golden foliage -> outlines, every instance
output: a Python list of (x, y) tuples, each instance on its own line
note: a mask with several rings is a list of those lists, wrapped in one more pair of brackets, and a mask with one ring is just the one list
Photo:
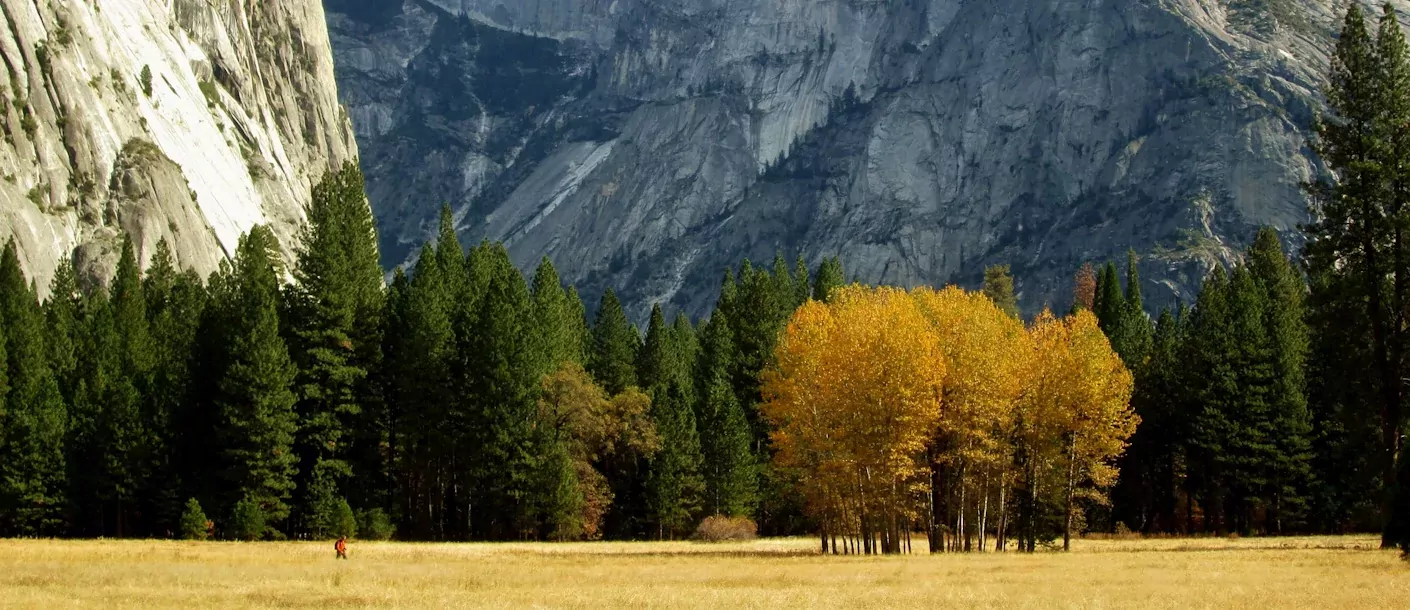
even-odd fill
[[(932, 532), (951, 525), (967, 539), (976, 521), (982, 547), (992, 496), (996, 512), (1004, 511), (1008, 490), (1019, 485), (1034, 494), (1065, 492), (1069, 516), (1074, 496), (1102, 500), (1118, 474), (1114, 465), (1138, 420), (1129, 407), (1132, 378), (1088, 311), (1061, 321), (1046, 312), (1027, 330), (983, 295), (954, 288), (905, 290), (854, 286), (840, 289), (831, 304), (809, 302), (796, 312), (777, 343), (775, 365), (763, 374), (764, 415), (772, 424), (776, 466), (798, 474), (810, 512), (831, 532), (857, 535), (869, 553), (878, 534), (880, 549), (891, 553), (900, 547), (898, 524), (926, 515)], [(942, 478), (948, 486), (943, 494), (933, 485)], [(953, 502), (940, 509), (941, 495)]]
[(600, 537), (602, 522), (613, 498), (609, 483), (599, 470), (598, 464), (605, 459), (624, 454), (652, 456), (661, 448), (661, 439), (650, 416), (651, 399), (637, 388), (629, 388), (609, 400), (604, 391), (579, 364), (570, 362), (543, 378), (536, 421), (551, 428), (567, 446), (583, 499), (581, 516), (582, 536), (591, 539)]

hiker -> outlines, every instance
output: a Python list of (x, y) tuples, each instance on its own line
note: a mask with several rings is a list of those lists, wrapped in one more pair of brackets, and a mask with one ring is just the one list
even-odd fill
[(346, 542), (346, 536), (340, 536), (335, 545), (335, 549), (337, 553), (337, 558), (346, 560), (347, 556), (346, 551), (347, 547)]

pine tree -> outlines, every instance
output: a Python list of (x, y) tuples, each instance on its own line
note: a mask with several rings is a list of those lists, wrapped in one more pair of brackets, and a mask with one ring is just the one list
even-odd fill
[(649, 503), (659, 538), (675, 538), (690, 531), (699, 515), (704, 485), (700, 472), (701, 464), (701, 447), (693, 411), (687, 400), (685, 389), (675, 382), (664, 386), (657, 386), (652, 399), (652, 418), (661, 437), (663, 449), (650, 459), (650, 473), (646, 484)]
[(798, 306), (797, 299), (797, 286), (791, 274), (791, 270), (781, 252), (778, 252), (775, 257), (770, 277), (773, 281), (775, 316), (786, 320)]
[(62, 532), (66, 481), (62, 439), (68, 424), (67, 410), (49, 365), (49, 353), (46, 347), (44, 317), (35, 293), (26, 282), (20, 267), (16, 245), (12, 238), (0, 254), (0, 328), (5, 336), (6, 374), (9, 389), (0, 416), (0, 535), (53, 535)]
[(85, 356), (78, 360), (77, 383), (71, 408), (71, 434), (67, 442), (68, 460), (72, 468), (70, 497), (76, 508), (77, 527), (84, 535), (111, 536), (116, 534), (117, 520), (113, 505), (124, 484), (130, 481), (129, 460), (135, 453), (136, 428), (139, 423), (138, 403), (139, 397), (129, 378), (122, 373), (120, 339), (109, 294), (98, 290), (85, 301), (79, 350)]
[(1304, 303), (1305, 286), (1299, 273), (1285, 255), (1277, 232), (1267, 227), (1260, 229), (1245, 258), (1253, 278), (1258, 284), (1264, 304), (1264, 325), (1269, 341), (1269, 351), (1274, 377), (1269, 397), (1269, 425), (1271, 439), (1275, 446), (1266, 475), (1270, 481), (1272, 528), (1281, 533), (1285, 524), (1292, 525), (1301, 517), (1309, 476), (1311, 420), (1307, 407), (1306, 360), (1310, 348)]
[(77, 342), (79, 331), (79, 312), (82, 296), (78, 289), (72, 260), (66, 257), (58, 262), (50, 289), (50, 299), (43, 304), (46, 323), (46, 343), (50, 356), (50, 367), (58, 381), (66, 403), (72, 403), (73, 389), (76, 385), (75, 374), (78, 364)]
[(800, 307), (808, 301), (812, 296), (812, 287), (809, 275), (809, 270), (801, 253), (796, 261), (793, 278), (795, 287), (793, 309)]
[(1009, 265), (996, 265), (985, 268), (984, 278), (983, 293), (1004, 313), (1016, 319), (1020, 317), (1019, 309), (1014, 290), (1014, 282)]
[(667, 327), (661, 307), (657, 303), (652, 309), (644, 342), (638, 356), (637, 369), (637, 378), (641, 386), (649, 392), (653, 392), (659, 387), (666, 386), (676, 380), (671, 378), (673, 365), (671, 361), (674, 357), (672, 350), (670, 329)]
[[(303, 467), (299, 488), (304, 491), (301, 502), (304, 525), (326, 535), (331, 517), (336, 501), (343, 497), (343, 483), (354, 477), (353, 461), (362, 472), (376, 473), (384, 469), (378, 453), (382, 438), (375, 426), (378, 416), (366, 411), (378, 406), (369, 377), (381, 362), (382, 280), (374, 222), (364, 194), (362, 174), (350, 161), (315, 185), (306, 212), (307, 220), (296, 252), (295, 283), (287, 290), (290, 353), (299, 370), (297, 384), (299, 427), (296, 450)], [(360, 454), (353, 452), (355, 445), (362, 445)], [(375, 491), (365, 490), (363, 495), (376, 495)]]
[(182, 475), (184, 455), (182, 444), (191, 442), (186, 436), (193, 434), (189, 409), (193, 384), (189, 361), (196, 344), (196, 335), (206, 302), (204, 286), (195, 271), (177, 273), (167, 242), (163, 240), (157, 244), (143, 287), (154, 355), (154, 368), (146, 398), (150, 410), (149, 425), (158, 449), (154, 454), (154, 471), (147, 489), (143, 491), (143, 512), (153, 516), (157, 524), (151, 533), (180, 528), (176, 521), (181, 510), (180, 499), (190, 490)]
[(826, 258), (821, 262), (816, 274), (813, 286), (813, 299), (822, 302), (830, 302), (830, 296), (834, 290), (844, 285), (846, 281), (840, 258)]
[(496, 245), (484, 256), (490, 272), (490, 280), (477, 308), (474, 327), (467, 335), (471, 341), (461, 350), (465, 370), (469, 373), (466, 396), (481, 412), (471, 420), (479, 430), (477, 489), (480, 495), (478, 523), (471, 523), (476, 535), (497, 539), (515, 538), (540, 529), (534, 506), (542, 504), (539, 495), (545, 491), (533, 485), (543, 454), (536, 445), (543, 438), (535, 433), (536, 396), (546, 366), (532, 334), (534, 308), (526, 283), (502, 245)]
[(1121, 457), (1121, 480), (1113, 499), (1113, 517), (1136, 532), (1178, 532), (1176, 511), (1180, 470), (1184, 461), (1183, 443), (1187, 436), (1186, 422), (1191, 418), (1183, 412), (1184, 401), (1178, 385), (1182, 331), (1179, 320), (1167, 309), (1163, 309), (1156, 324), (1149, 363), (1137, 376), (1132, 405), (1141, 422), (1126, 453)]
[(701, 351), (696, 371), (698, 404), (696, 412), (703, 457), (702, 472), (705, 484), (704, 507), (706, 515), (751, 516), (757, 499), (756, 460), (751, 450), (753, 439), (747, 418), (729, 382), (734, 349), (730, 328), (723, 312), (716, 311), (701, 330)]
[(1152, 328), (1145, 312), (1141, 291), (1137, 257), (1134, 250), (1128, 250), (1128, 258), (1125, 295), (1120, 314), (1120, 321), (1116, 326), (1113, 347), (1132, 371), (1139, 371), (1144, 367), (1151, 348)]
[(114, 505), (114, 531), (119, 537), (140, 533), (156, 533), (155, 524), (137, 524), (137, 510), (156, 482), (151, 479), (165, 449), (158, 444), (162, 439), (155, 431), (160, 423), (151, 398), (156, 352), (150, 332), (146, 309), (147, 299), (142, 284), (142, 274), (131, 237), (127, 235), (124, 240), (111, 291), (111, 322), (117, 338), (116, 382), (104, 398), (103, 452), (109, 465), (108, 471), (107, 492)]
[(543, 360), (546, 367), (545, 374), (567, 362), (581, 363), (581, 340), (582, 314), (577, 310), (577, 306), (564, 289), (554, 266), (545, 256), (536, 270), (532, 283), (534, 318), (537, 338), (542, 342)]
[(604, 294), (599, 305), (592, 333), (592, 347), (588, 369), (600, 385), (611, 395), (619, 394), (629, 387), (638, 386), (637, 373), (637, 362), (640, 338), (630, 325), (615, 293), (609, 288)]
[[(453, 321), (454, 298), (448, 272), (442, 268), (433, 243), (424, 246), (411, 278), (398, 272), (388, 301), (384, 387), (388, 404), (387, 424), (396, 466), (394, 476), (405, 520), (403, 530), (414, 538), (445, 539), (452, 535), (449, 514), (453, 475), (449, 468), (454, 463), (456, 442), (470, 427), (456, 407), (463, 391), (453, 373), (460, 364)], [(439, 422), (435, 427), (418, 424), (426, 421)], [(458, 249), (458, 241), (447, 246)], [(455, 267), (464, 266), (458, 258)]]
[[(1400, 20), (1393, 5), (1385, 2), (1377, 36), (1375, 83), (1378, 95), (1375, 107), (1379, 112), (1374, 123), (1376, 144), (1381, 157), (1378, 169), (1382, 176), (1382, 186), (1387, 190), (1382, 203), (1391, 235), (1390, 269), (1394, 277), (1392, 283), (1389, 357), (1401, 372), (1391, 388), (1402, 395), (1396, 400), (1403, 403), (1406, 356), (1410, 335), (1406, 330), (1406, 311), (1410, 304), (1410, 246), (1406, 241), (1410, 239), (1410, 135), (1406, 132), (1410, 121), (1410, 52)], [(1410, 461), (1402, 442), (1397, 452), (1399, 460), (1392, 480), (1388, 481), (1390, 513), (1386, 525), (1384, 542), (1396, 542), (1410, 558)]]
[(589, 350), (593, 342), (592, 331), (588, 324), (585, 305), (575, 287), (569, 286), (566, 291), (567, 301), (567, 311), (570, 318), (569, 328), (570, 336), (570, 351), (569, 355), (572, 361), (585, 365), (589, 359)]
[[(1312, 299), (1323, 312), (1314, 312), (1312, 319), (1328, 323), (1318, 334), (1339, 335), (1343, 326), (1362, 325), (1354, 334), (1369, 344), (1364, 360), (1343, 360), (1345, 369), (1323, 375), (1323, 379), (1356, 378), (1377, 404), (1381, 440), (1377, 468), (1381, 474), (1382, 546), (1392, 546), (1410, 538), (1410, 503), (1394, 503), (1390, 484), (1396, 477), (1395, 457), (1399, 452), (1403, 421), (1403, 378), (1407, 337), (1403, 317), (1410, 288), (1410, 257), (1405, 256), (1404, 223), (1406, 197), (1397, 191), (1397, 175), (1405, 151), (1392, 143), (1401, 137), (1387, 135), (1403, 131), (1403, 125), (1394, 123), (1409, 92), (1390, 75), (1403, 69), (1403, 58), (1395, 58), (1399, 27), (1385, 27), (1381, 51), (1371, 36), (1360, 5), (1351, 3), (1333, 54), (1326, 92), (1328, 111), (1316, 126), (1318, 134), (1312, 145), (1335, 176), (1324, 176), (1309, 187), (1318, 220), (1304, 228), (1308, 235), (1304, 255), (1313, 288), (1329, 291)], [(1347, 411), (1332, 403), (1320, 407), (1324, 412)], [(1334, 317), (1332, 311), (1355, 315)]]
[(1104, 332), (1111, 337), (1119, 332), (1119, 327), (1124, 320), (1125, 301), (1115, 263), (1108, 262), (1102, 269), (1098, 279), (1095, 313)]
[(219, 415), (218, 439), (223, 460), (225, 506), (233, 508), (236, 502), (248, 502), (256, 508), (266, 523), (278, 523), (289, 516), (288, 501), (293, 491), (298, 459), (292, 448), (297, 430), (294, 385), (297, 372), (279, 330), (279, 280), (276, 271), (278, 244), (270, 229), (258, 225), (241, 239), (228, 281), (227, 302), (221, 304), (227, 324), (225, 366), (218, 378), (216, 404)]
[(687, 402), (692, 405), (695, 403), (695, 368), (701, 349), (699, 338), (693, 325), (684, 313), (678, 313), (673, 322), (669, 332), (671, 355), (670, 367), (667, 372), (669, 379), (681, 387), (686, 394)]

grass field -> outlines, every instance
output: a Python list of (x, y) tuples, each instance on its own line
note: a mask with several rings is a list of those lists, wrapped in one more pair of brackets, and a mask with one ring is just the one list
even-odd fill
[(1377, 551), (1374, 537), (1312, 537), (1127, 541), (1078, 540), (1072, 553), (941, 555), (859, 558), (817, 556), (811, 539), (773, 540), (733, 544), (661, 543), (472, 544), (352, 543), (349, 561), (335, 561), (331, 543), (200, 543), (153, 541), (68, 541), (0, 540), (0, 607), (193, 608), (231, 607), (314, 608), (371, 607), (889, 607), (1109, 607), (1404, 608), (1410, 603), (1410, 566), (1392, 552)]

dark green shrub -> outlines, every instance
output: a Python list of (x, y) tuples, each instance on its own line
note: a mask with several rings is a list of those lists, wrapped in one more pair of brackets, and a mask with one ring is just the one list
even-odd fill
[(357, 529), (362, 539), (380, 541), (390, 539), (396, 530), (387, 514), (380, 507), (369, 510), (361, 511), (357, 514)]
[(229, 529), (230, 537), (240, 540), (253, 541), (264, 536), (266, 529), (266, 520), (262, 509), (255, 502), (245, 499), (238, 502), (233, 509)]

